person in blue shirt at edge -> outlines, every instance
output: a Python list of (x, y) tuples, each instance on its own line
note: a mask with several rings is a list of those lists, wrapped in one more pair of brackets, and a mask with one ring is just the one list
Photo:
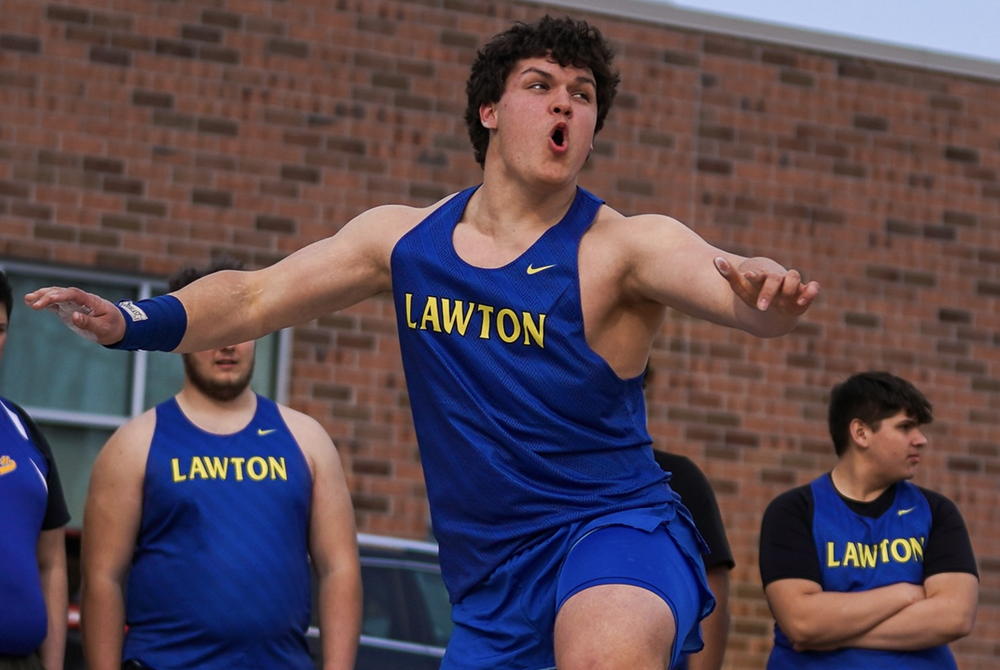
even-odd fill
[(864, 670), (954, 670), (957, 666), (948, 644), (972, 632), (978, 599), (978, 572), (967, 529), (956, 505), (942, 494), (911, 484), (927, 441), (920, 427), (932, 422), (932, 405), (911, 382), (886, 372), (863, 372), (833, 387), (829, 407), (829, 431), (839, 461), (832, 471), (777, 497), (767, 508), (761, 525), (759, 563), (765, 594), (776, 621), (774, 643), (767, 670), (797, 669)]
[[(361, 579), (353, 511), (338, 453), (325, 430), (314, 419), (255, 393), (250, 386), (254, 369), (255, 341), (244, 342), (183, 355), (184, 381), (179, 393), (120, 427), (99, 453), (92, 471), (83, 520), (81, 617), (84, 652), (89, 670), (148, 668), (156, 670), (313, 670), (306, 633), (310, 622), (311, 566), (317, 577), (317, 607), (324, 670), (352, 670), (360, 632)], [(222, 255), (207, 268), (183, 267), (168, 282), (173, 291), (203, 276), (226, 269), (243, 269), (239, 261)]]
[[(4, 515), (0, 536), (0, 670), (59, 670), (63, 667), (67, 626), (68, 584), (65, 539), (65, 527), (70, 519), (55, 462), (48, 444), (36, 425), (20, 407), (5, 398), (0, 398), (0, 508)], [(0, 355), (5, 345), (13, 304), (12, 290), (6, 275), (0, 271)]]
[(596, 28), (580, 20), (545, 17), (531, 24), (516, 23), (480, 49), (467, 83), (466, 122), (483, 182), (428, 207), (382, 206), (363, 212), (334, 234), (258, 272), (218, 272), (172, 295), (118, 305), (79, 290), (48, 286), (25, 296), (36, 310), (61, 302), (74, 310), (68, 322), (102, 344), (125, 348), (197, 351), (300, 324), (382, 293), (393, 295), (403, 363), (443, 576), (449, 590), (455, 625), (441, 668), (526, 669), (595, 667), (660, 670), (701, 645), (698, 622), (712, 609), (696, 532), (651, 455), (641, 384), (651, 344), (670, 308), (765, 338), (789, 333), (819, 293), (819, 285), (765, 257), (743, 257), (717, 249), (675, 219), (660, 215), (624, 216), (578, 186), (578, 179), (614, 97), (620, 77), (612, 65), (613, 49)]

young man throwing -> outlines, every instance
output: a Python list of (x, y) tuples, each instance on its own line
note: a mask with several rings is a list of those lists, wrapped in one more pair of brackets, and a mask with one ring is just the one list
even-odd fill
[(820, 290), (768, 258), (745, 258), (715, 249), (678, 221), (659, 214), (625, 217), (576, 185), (619, 83), (609, 46), (596, 29), (583, 22), (545, 18), (531, 25), (517, 24), (482, 48), (468, 80), (466, 121), (483, 174), (483, 183), (428, 207), (383, 206), (361, 213), (334, 236), (310, 245), (270, 268), (250, 273), (218, 273), (175, 294), (124, 308), (79, 290), (48, 288), (25, 297), (38, 310), (66, 300), (83, 306), (71, 323), (106, 345), (195, 351), (253, 338), (391, 291), (394, 298), (403, 360), (443, 572), (454, 606), (455, 629), (442, 668), (572, 669), (590, 667), (661, 670), (683, 652), (700, 647), (697, 622), (712, 608), (695, 530), (652, 458), (642, 393), (642, 372), (668, 307), (766, 338), (790, 331)]

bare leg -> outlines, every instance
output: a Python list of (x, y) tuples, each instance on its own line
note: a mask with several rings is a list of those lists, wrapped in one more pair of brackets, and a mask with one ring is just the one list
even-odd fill
[(557, 616), (554, 637), (556, 664), (559, 670), (665, 670), (669, 662), (676, 629), (673, 613), (661, 597), (651, 591), (630, 585), (606, 584), (588, 588), (572, 596), (563, 606)]

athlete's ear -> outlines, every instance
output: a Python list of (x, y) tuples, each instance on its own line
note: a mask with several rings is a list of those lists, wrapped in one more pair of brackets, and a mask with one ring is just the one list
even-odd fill
[(853, 419), (849, 428), (849, 432), (851, 440), (860, 447), (867, 448), (868, 444), (868, 439), (870, 435), (870, 429), (861, 419)]
[(496, 103), (485, 103), (480, 106), (479, 114), (482, 126), (488, 129), (497, 129), (497, 124), (498, 116), (496, 107)]

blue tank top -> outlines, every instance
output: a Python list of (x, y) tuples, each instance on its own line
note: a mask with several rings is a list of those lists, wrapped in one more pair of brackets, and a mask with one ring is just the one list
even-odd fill
[(403, 362), (442, 568), (453, 603), (526, 544), (562, 525), (619, 510), (668, 503), (674, 498), (652, 456), (640, 377), (623, 380), (586, 344), (577, 265), (579, 242), (603, 203), (580, 188), (567, 214), (517, 259), (499, 269), (478, 269), (459, 258), (452, 245), (453, 232), (475, 188), (460, 192), (401, 238), (391, 255), (393, 290)]
[(47, 635), (47, 615), (38, 569), (37, 547), (48, 498), (47, 482), (48, 464), (32, 440), (28, 428), (11, 406), (0, 400), (0, 510), (5, 510), (0, 539), (0, 655), (25, 656), (37, 650)]
[(142, 517), (127, 588), (127, 631), (123, 659), (136, 659), (157, 670), (312, 668), (305, 635), (309, 622), (311, 596), (307, 544), (312, 482), (307, 462), (273, 402), (258, 395), (256, 414), (245, 428), (231, 435), (209, 434), (190, 422), (173, 398), (156, 407), (156, 424), (145, 471)]
[[(866, 517), (851, 510), (836, 491), (828, 473), (810, 483), (814, 499), (813, 536), (822, 572), (824, 591), (849, 592), (865, 591), (900, 582), (923, 584), (923, 550), (931, 529), (932, 518), (929, 503), (917, 486), (905, 481), (897, 483), (894, 502), (886, 512), (877, 518)], [(947, 644), (916, 651), (892, 651), (846, 648), (830, 652), (795, 652), (787, 637), (775, 625), (775, 645), (768, 663), (768, 670), (799, 668), (842, 670), (846, 668), (861, 668), (877, 670), (945, 670), (958, 668)]]

